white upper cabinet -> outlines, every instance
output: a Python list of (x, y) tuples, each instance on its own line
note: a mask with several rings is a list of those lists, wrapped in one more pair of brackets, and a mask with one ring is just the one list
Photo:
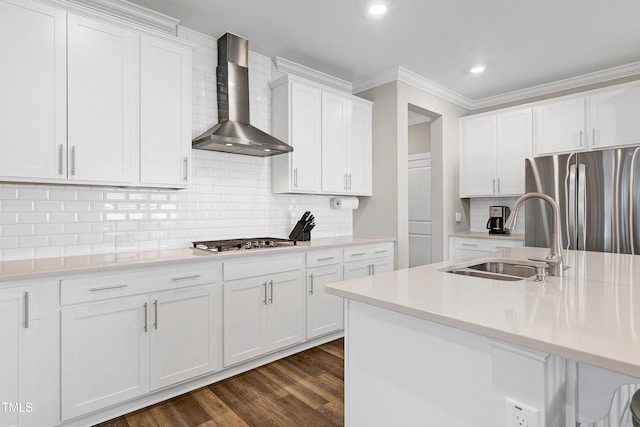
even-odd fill
[(275, 193), (318, 193), (321, 188), (321, 144), (322, 94), (319, 89), (298, 82), (290, 81), (273, 89), (273, 135), (295, 148), (293, 152), (272, 157), (272, 188)]
[(4, 65), (0, 67), (0, 139), (0, 179), (7, 180), (27, 181), (36, 179), (53, 180), (61, 177), (66, 167), (66, 14), (49, 6), (29, 0), (18, 0), (14, 1), (0, 0), (0, 54)]
[(327, 92), (322, 94), (322, 192), (339, 194), (347, 190), (348, 180), (346, 168), (347, 168), (347, 154), (349, 113), (350, 103), (347, 97)]
[(364, 100), (361, 101), (353, 99), (351, 103), (350, 116), (349, 124), (350, 124), (346, 150), (347, 154), (348, 193), (358, 195), (372, 195), (372, 103)]
[(640, 85), (636, 84), (631, 86), (626, 86), (592, 95), (587, 98), (588, 127), (587, 131), (590, 137), (590, 147), (594, 149), (640, 144), (640, 121), (637, 116), (640, 111)]
[(191, 50), (171, 42), (150, 37), (144, 35), (141, 40), (140, 73), (141, 90), (140, 109), (141, 118), (140, 125), (140, 184), (147, 186), (157, 186), (177, 188), (187, 187), (190, 181), (191, 143)]
[(460, 169), (461, 173), (460, 188), (461, 197), (496, 196), (510, 196), (524, 194), (525, 159), (530, 151), (532, 130), (531, 126), (531, 109), (524, 109), (496, 114), (489, 114), (461, 119), (461, 158)]
[(0, 68), (0, 112), (3, 118), (0, 128), (0, 181), (128, 186), (138, 185), (183, 188), (189, 185), (191, 102), (191, 43), (147, 28), (86, 9), (80, 14), (66, 12), (62, 1), (59, 9), (35, 1), (0, 0), (0, 56), (11, 60), (11, 66)]
[(322, 94), (319, 89), (299, 82), (290, 81), (273, 89), (273, 135), (293, 147), (293, 152), (272, 157), (272, 169), (273, 191), (280, 193), (318, 193), (321, 188), (321, 150)]
[(293, 146), (293, 153), (272, 157), (272, 192), (279, 193), (338, 194), (371, 195), (371, 103), (346, 93), (341, 93), (308, 83), (286, 77), (276, 82), (273, 88), (273, 135)]
[(116, 184), (129, 184), (133, 183), (134, 152), (138, 137), (139, 49), (139, 34), (91, 19), (68, 14), (68, 45), (67, 49), (68, 75), (68, 180), (110, 182)]
[(550, 103), (545, 102), (534, 108), (534, 152), (536, 156), (551, 154), (598, 149), (640, 144), (640, 123), (637, 119), (637, 113), (640, 108), (640, 84), (634, 83), (589, 92), (586, 96), (571, 96)]
[(564, 99), (558, 101), (545, 103), (534, 108), (534, 152), (536, 156), (542, 155), (584, 150), (586, 145), (584, 103), (584, 97)]

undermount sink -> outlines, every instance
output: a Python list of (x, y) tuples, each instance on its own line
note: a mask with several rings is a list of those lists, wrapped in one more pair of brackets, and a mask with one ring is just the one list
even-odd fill
[(488, 279), (508, 281), (518, 281), (536, 276), (536, 268), (546, 268), (546, 264), (542, 262), (499, 259), (486, 260), (470, 262), (456, 266), (448, 267), (442, 271), (450, 273)]

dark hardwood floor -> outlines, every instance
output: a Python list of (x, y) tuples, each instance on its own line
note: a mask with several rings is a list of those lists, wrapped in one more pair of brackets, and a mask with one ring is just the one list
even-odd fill
[(342, 426), (344, 422), (344, 350), (343, 339), (339, 339), (213, 384), (98, 425), (100, 427), (168, 427), (261, 426)]

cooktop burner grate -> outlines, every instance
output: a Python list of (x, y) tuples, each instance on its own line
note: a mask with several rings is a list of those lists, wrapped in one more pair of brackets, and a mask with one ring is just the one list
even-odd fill
[(194, 248), (206, 250), (213, 252), (218, 252), (244, 250), (248, 250), (270, 248), (285, 246), (291, 246), (296, 245), (296, 241), (290, 239), (266, 237), (260, 237), (256, 238), (247, 238), (220, 240), (200, 241), (192, 242)]

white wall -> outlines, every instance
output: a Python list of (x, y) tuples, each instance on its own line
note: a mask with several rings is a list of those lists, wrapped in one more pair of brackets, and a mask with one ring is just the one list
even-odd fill
[(431, 129), (430, 122), (425, 122), (412, 125), (409, 125), (408, 130), (408, 155), (430, 152), (431, 150)]
[[(187, 190), (156, 190), (125, 188), (8, 184), (0, 184), (0, 260), (26, 259), (57, 256), (82, 255), (115, 252), (116, 236), (130, 235), (135, 238), (135, 245), (126, 249), (148, 249), (186, 247), (194, 240), (264, 235), (286, 237), (304, 210), (311, 210), (317, 219), (313, 237), (352, 234), (352, 211), (331, 210), (328, 196), (292, 196), (271, 194), (271, 159), (199, 150), (192, 150), (192, 187)], [(193, 136), (197, 135), (217, 122), (217, 113), (215, 89), (216, 42), (213, 38), (181, 27), (178, 35), (198, 43), (193, 55)], [(265, 131), (270, 131), (271, 107), (269, 83), (271, 79), (271, 62), (268, 57), (250, 52), (250, 102), (252, 123)]]

